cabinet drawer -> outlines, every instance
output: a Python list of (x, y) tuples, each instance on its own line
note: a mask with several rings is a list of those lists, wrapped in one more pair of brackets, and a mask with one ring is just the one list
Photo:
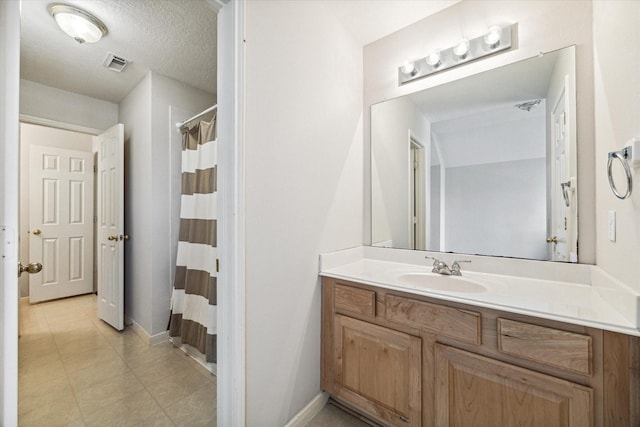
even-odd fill
[(540, 326), (499, 318), (497, 322), (498, 334), (498, 348), (500, 352), (555, 367), (582, 374), (590, 375), (592, 371), (592, 338), (588, 336)]
[(475, 344), (481, 344), (481, 315), (478, 313), (430, 303), (392, 295), (386, 295), (385, 302), (387, 320), (430, 331), (448, 337)]
[(375, 291), (367, 290), (339, 284), (336, 284), (335, 289), (335, 306), (336, 310), (372, 317), (375, 317), (375, 307), (376, 295)]

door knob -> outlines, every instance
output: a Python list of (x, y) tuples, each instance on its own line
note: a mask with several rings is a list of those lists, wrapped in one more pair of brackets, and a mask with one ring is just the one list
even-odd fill
[(18, 267), (18, 277), (20, 277), (23, 272), (28, 272), (26, 273), (32, 274), (39, 273), (42, 269), (43, 267), (41, 263), (34, 262), (30, 263), (27, 265), (23, 265), (23, 264), (19, 262)]
[(120, 235), (119, 238), (121, 240), (129, 240), (129, 235), (127, 234), (123, 234), (125, 235)]
[(116, 235), (110, 235), (106, 238), (110, 241), (115, 241), (113, 240), (117, 241), (118, 240), (118, 236)]
[(552, 243), (556, 244), (558, 243), (558, 239), (557, 236), (552, 236), (554, 237), (548, 237), (546, 240), (547, 243)]
[(39, 229), (34, 229), (32, 232), (32, 234), (36, 235), (40, 235), (41, 234), (41, 230)]

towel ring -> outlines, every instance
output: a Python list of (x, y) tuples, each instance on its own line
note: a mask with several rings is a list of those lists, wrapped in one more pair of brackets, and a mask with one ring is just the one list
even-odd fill
[[(616, 197), (623, 200), (629, 197), (632, 191), (632, 177), (630, 168), (627, 160), (630, 156), (631, 152), (631, 147), (626, 147), (619, 151), (609, 153), (607, 166), (608, 180), (611, 188)], [(618, 191), (612, 176), (612, 164), (614, 157), (618, 159), (622, 165), (625, 171), (627, 180), (627, 188), (625, 193), (623, 194)]]

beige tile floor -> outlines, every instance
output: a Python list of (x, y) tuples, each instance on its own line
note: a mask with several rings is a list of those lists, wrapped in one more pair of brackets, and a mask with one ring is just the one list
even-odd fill
[(311, 422), (307, 424), (307, 427), (368, 427), (369, 425), (345, 412), (333, 405), (327, 404), (312, 420)]
[(19, 426), (216, 426), (216, 378), (180, 350), (167, 343), (149, 348), (129, 327), (119, 333), (96, 317), (96, 295), (87, 295), (33, 305), (21, 301), (19, 351)]
[[(149, 348), (130, 328), (118, 332), (97, 318), (97, 297), (93, 294), (32, 305), (23, 300), (20, 305), (19, 370), (19, 426), (136, 426), (216, 426), (216, 378), (180, 350), (167, 343)], [(327, 405), (307, 426), (312, 427), (363, 427), (364, 423), (332, 405)]]

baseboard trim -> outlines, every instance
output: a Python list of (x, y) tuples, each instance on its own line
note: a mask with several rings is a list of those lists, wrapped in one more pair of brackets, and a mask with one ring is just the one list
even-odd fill
[(287, 427), (304, 427), (323, 409), (327, 402), (329, 398), (329, 394), (325, 392), (320, 392), (299, 412), (284, 426)]
[(146, 344), (150, 346), (154, 346), (161, 343), (169, 340), (169, 331), (164, 331), (160, 333), (154, 335), (150, 335), (145, 329), (134, 320), (128, 317), (125, 319), (125, 323), (130, 326), (134, 333), (140, 337)]
[(184, 352), (188, 356), (207, 370), (213, 375), (217, 376), (217, 363), (206, 362), (204, 355), (192, 346), (181, 343), (180, 337), (168, 337), (169, 341), (176, 347)]
[(169, 330), (150, 336), (149, 340), (149, 344), (150, 346), (154, 346), (167, 341), (169, 340)]

